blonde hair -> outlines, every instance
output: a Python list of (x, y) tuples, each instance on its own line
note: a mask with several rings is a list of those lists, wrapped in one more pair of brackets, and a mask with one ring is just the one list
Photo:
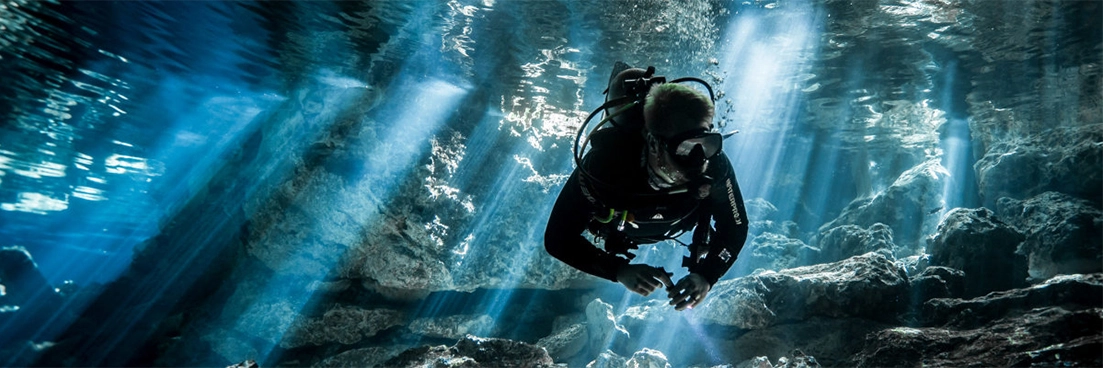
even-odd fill
[(687, 86), (676, 83), (664, 83), (652, 87), (646, 97), (644, 107), (645, 128), (653, 135), (660, 137), (669, 137), (696, 128), (711, 128), (714, 115), (714, 106), (711, 100), (700, 92)]

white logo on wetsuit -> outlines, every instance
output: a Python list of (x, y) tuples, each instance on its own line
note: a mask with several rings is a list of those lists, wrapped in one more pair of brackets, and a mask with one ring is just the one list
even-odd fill
[(737, 225), (742, 225), (743, 223), (737, 207), (738, 206), (734, 196), (734, 190), (730, 179), (725, 181), (726, 183), (727, 190), (729, 201), (732, 206), (733, 210), (733, 214), (734, 220)]

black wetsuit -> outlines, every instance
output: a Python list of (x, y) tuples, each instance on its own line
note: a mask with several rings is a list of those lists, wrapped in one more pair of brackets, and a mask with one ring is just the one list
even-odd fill
[[(589, 180), (576, 169), (568, 179), (553, 208), (545, 233), (545, 247), (548, 253), (571, 266), (584, 272), (613, 281), (620, 266), (628, 264), (629, 260), (597, 247), (581, 235), (587, 228), (606, 238), (607, 249), (610, 237), (626, 238), (636, 243), (654, 243), (678, 233), (691, 230), (700, 223), (708, 224), (715, 220), (715, 230), (704, 245), (695, 244), (685, 265), (692, 272), (702, 276), (712, 285), (728, 271), (742, 248), (747, 237), (748, 225), (742, 198), (731, 164), (722, 152), (711, 159), (706, 174), (712, 177), (711, 182), (696, 182), (686, 192), (674, 194), (663, 193), (650, 189), (644, 158), (644, 140), (639, 131), (621, 131), (614, 127), (598, 131), (591, 136), (592, 149), (585, 156), (582, 164), (596, 180)], [(622, 232), (616, 232), (617, 218), (605, 225), (594, 221), (596, 215), (607, 218), (609, 209), (629, 211), (630, 217)], [(708, 196), (703, 199), (697, 198), (701, 184), (709, 184)]]

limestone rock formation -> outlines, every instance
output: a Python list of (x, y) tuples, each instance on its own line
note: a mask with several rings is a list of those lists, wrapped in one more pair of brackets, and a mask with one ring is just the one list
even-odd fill
[(1024, 238), (1020, 233), (996, 218), (993, 212), (985, 207), (978, 209), (956, 209), (950, 212), (939, 226), (938, 233), (930, 239), (928, 251), (931, 255), (931, 265), (944, 266), (963, 271), (965, 275), (965, 296), (978, 296), (993, 291), (1010, 289), (1025, 286), (1027, 277), (1026, 258), (1017, 251)]
[[(853, 355), (863, 349), (865, 337), (869, 334), (883, 329), (891, 325), (861, 318), (835, 318), (813, 317), (796, 323), (777, 325), (761, 329), (750, 330), (742, 334), (729, 335), (727, 340), (721, 345), (722, 355), (732, 363), (741, 362), (740, 366), (758, 361), (756, 367), (772, 367), (782, 366), (785, 362), (794, 363), (804, 362), (812, 367), (812, 358), (815, 363), (830, 367), (837, 366), (852, 366), (850, 362)], [(808, 359), (798, 359), (797, 351), (803, 352)], [(772, 358), (778, 365), (766, 365)]]
[(1103, 139), (1103, 124), (1093, 124), (1083, 126), (1055, 128), (993, 143), (975, 165), (979, 188), (986, 207), (995, 208), (999, 199), (1005, 197), (1024, 200), (1049, 191), (1061, 192), (1099, 204), (1103, 203), (1103, 171), (1099, 170), (1103, 162), (1103, 147), (1099, 146)]
[(1103, 273), (1083, 275), (1066, 275), (1058, 276), (1027, 288), (996, 292), (974, 299), (944, 298), (930, 299), (923, 304), (923, 324), (935, 326), (947, 325), (965, 328), (976, 328), (998, 319), (1010, 317), (1027, 310), (1041, 309), (1053, 306), (1058, 306), (1073, 310), (1097, 307), (1103, 298)]
[(1037, 280), (1044, 280), (1059, 274), (1091, 273), (1103, 271), (1103, 210), (1088, 201), (1057, 192), (1047, 192), (1026, 200), (1017, 200), (1005, 197), (999, 200), (996, 213), (1006, 222), (1025, 236), (1020, 252), (1028, 257), (1028, 272), (1031, 278)]
[(606, 351), (599, 355), (598, 358), (586, 365), (587, 368), (619, 368), (623, 367), (640, 368), (670, 368), (671, 366), (666, 357), (662, 352), (648, 348), (644, 348), (634, 353), (628, 358), (622, 357), (611, 351)]
[(804, 354), (801, 350), (794, 349), (789, 356), (782, 357), (778, 359), (778, 363), (773, 368), (819, 368), (820, 366), (815, 357)]
[[(749, 239), (745, 246), (750, 252), (744, 251), (738, 261), (752, 264), (752, 268), (776, 271), (812, 264), (817, 260), (821, 259), (821, 250), (807, 245), (803, 241), (779, 234), (770, 232), (766, 232)], [(730, 271), (728, 277), (736, 277), (746, 275)]]
[(403, 317), (403, 313), (399, 311), (383, 309), (367, 309), (351, 306), (338, 306), (324, 312), (322, 316), (298, 320), (293, 323), (283, 337), (280, 346), (286, 348), (293, 348), (308, 345), (320, 345), (328, 343), (355, 344), (364, 338), (373, 336), (380, 331), (399, 325)]
[(870, 253), (838, 262), (763, 273), (717, 283), (703, 305), (698, 308), (698, 318), (709, 323), (746, 329), (757, 329), (783, 323), (798, 321), (817, 316), (840, 318), (859, 317), (873, 320), (892, 321), (904, 306), (909, 285), (907, 276), (891, 261), (881, 254)]
[(585, 324), (573, 324), (537, 341), (535, 345), (544, 347), (555, 361), (560, 362), (566, 361), (588, 350), (590, 346), (588, 343), (589, 339), (588, 330)]
[(614, 341), (623, 341), (630, 337), (629, 332), (617, 322), (616, 316), (613, 312), (613, 306), (598, 299), (596, 299), (586, 306), (586, 323), (589, 339), (588, 343), (590, 346), (603, 347), (607, 347)]
[(856, 356), (856, 367), (875, 367), (920, 364), (931, 367), (992, 366), (1099, 366), (1103, 361), (1098, 353), (1103, 346), (1103, 337), (1087, 326), (1097, 326), (1103, 322), (1103, 309), (1069, 311), (1059, 307), (1030, 310), (1021, 315), (996, 321), (979, 329), (954, 329), (939, 327), (898, 327), (877, 332), (867, 337), (867, 347)]
[(770, 202), (762, 198), (745, 198), (744, 202), (747, 212), (747, 216), (750, 221), (749, 226), (749, 235), (751, 238), (766, 233), (774, 233), (793, 238), (799, 239), (803, 237), (798, 225), (795, 222), (778, 217), (778, 209)]
[(896, 246), (893, 240), (893, 230), (888, 226), (881, 223), (876, 223), (866, 228), (862, 228), (856, 225), (844, 225), (830, 229), (820, 235), (818, 242), (820, 252), (816, 263), (836, 262), (854, 256), (874, 252), (880, 253), (891, 259), (896, 259)]
[(429, 337), (455, 339), (459, 339), (467, 335), (484, 335), (489, 332), (494, 323), (494, 319), (489, 315), (481, 314), (479, 315), (457, 315), (442, 317), (428, 317), (416, 319), (409, 324), (408, 328), (412, 334)]
[[(865, 229), (878, 223), (883, 223), (892, 229), (894, 242), (904, 250), (911, 250), (899, 253), (900, 257), (911, 255), (922, 243), (923, 238), (934, 231), (938, 222), (937, 212), (943, 207), (942, 189), (948, 173), (936, 158), (922, 163), (904, 172), (885, 190), (870, 197), (856, 199), (835, 219), (820, 227), (819, 232), (822, 234), (834, 228), (845, 225), (856, 225)], [(813, 246), (817, 246), (818, 242), (813, 241)]]
[(253, 360), (246, 360), (226, 367), (229, 368), (259, 368), (259, 365)]
[(423, 367), (427, 366), (438, 367), (551, 367), (555, 364), (543, 348), (526, 343), (494, 338), (484, 338), (468, 335), (459, 340), (455, 345), (448, 347), (443, 345), (437, 346), (427, 346), (408, 350), (383, 363), (383, 367)]
[(385, 347), (374, 347), (360, 348), (348, 350), (327, 358), (311, 366), (314, 368), (334, 368), (357, 367), (374, 367), (379, 366), (388, 360), (397, 356), (410, 348), (403, 345), (393, 345)]
[(611, 351), (607, 350), (600, 354), (597, 358), (586, 365), (586, 368), (616, 368), (627, 367), (629, 360)]
[(858, 366), (874, 366), (920, 364), (939, 367), (949, 367), (966, 365), (999, 366), (1061, 365), (1068, 366), (1099, 366), (1103, 359), (1099, 354), (1103, 341), (1099, 328), (1103, 323), (1103, 311), (1099, 301), (1103, 299), (1103, 274), (1059, 276), (1028, 288), (997, 292), (973, 299), (943, 298), (931, 299), (923, 305), (922, 325), (918, 327), (892, 327), (868, 335), (865, 348), (853, 358)]
[(920, 302), (936, 298), (954, 298), (964, 296), (965, 273), (959, 270), (940, 266), (931, 266), (926, 268), (920, 273), (909, 279), (912, 300), (916, 302)]

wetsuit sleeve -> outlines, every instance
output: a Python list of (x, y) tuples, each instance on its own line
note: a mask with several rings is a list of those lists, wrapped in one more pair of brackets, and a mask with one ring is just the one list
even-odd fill
[(730, 268), (734, 263), (746, 240), (749, 229), (746, 211), (740, 190), (734, 172), (730, 167), (730, 162), (722, 155), (719, 164), (728, 165), (727, 173), (714, 183), (708, 199), (708, 205), (715, 223), (715, 234), (709, 241), (709, 251), (704, 260), (693, 265), (689, 271), (702, 275), (713, 286)]
[(569, 178), (556, 201), (550, 216), (545, 233), (544, 241), (546, 250), (549, 254), (563, 262), (583, 272), (616, 282), (616, 275), (619, 267), (628, 263), (627, 259), (612, 255), (598, 248), (584, 237), (582, 233), (592, 217), (590, 202), (583, 195), (579, 181), (577, 169)]

